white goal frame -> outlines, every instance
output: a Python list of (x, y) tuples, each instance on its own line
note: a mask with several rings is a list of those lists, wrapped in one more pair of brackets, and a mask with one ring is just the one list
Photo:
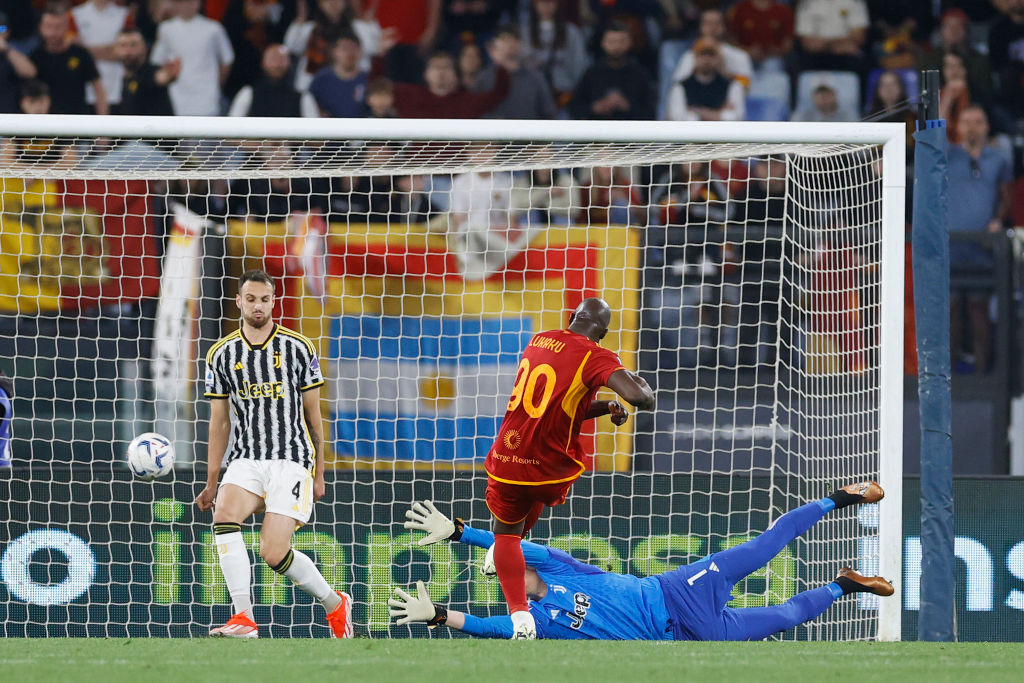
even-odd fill
[(882, 219), (879, 384), (879, 482), (887, 493), (879, 508), (879, 573), (892, 580), (897, 592), (891, 599), (879, 601), (877, 639), (883, 642), (901, 640), (902, 604), (902, 555), (904, 256), (906, 161), (906, 128), (901, 123), (684, 122), (648, 121), (623, 122), (395, 119), (277, 119), (210, 117), (136, 117), (52, 115), (38, 116), (0, 114), (0, 136), (56, 136), (67, 137), (231, 139), (244, 138), (296, 140), (432, 140), (601, 143), (800, 144), (850, 144), (882, 146)]

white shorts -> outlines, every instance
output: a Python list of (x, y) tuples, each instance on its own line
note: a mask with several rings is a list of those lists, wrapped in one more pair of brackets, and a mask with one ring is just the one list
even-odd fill
[(313, 502), (313, 478), (311, 473), (298, 463), (284, 460), (261, 460), (237, 459), (230, 463), (220, 485), (231, 484), (238, 486), (263, 498), (265, 502), (265, 511), (293, 518), (301, 524), (307, 523), (311, 514)]

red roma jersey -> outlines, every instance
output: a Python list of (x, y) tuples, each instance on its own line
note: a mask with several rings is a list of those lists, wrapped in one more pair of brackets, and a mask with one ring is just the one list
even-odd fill
[(617, 355), (585, 337), (567, 330), (554, 330), (536, 334), (529, 343), (522, 357), (505, 417), (485, 464), (489, 477), (501, 482), (524, 485), (540, 485), (574, 480), (584, 471), (583, 454), (578, 441), (581, 425), (587, 414), (596, 391), (606, 384), (611, 374), (624, 367)]

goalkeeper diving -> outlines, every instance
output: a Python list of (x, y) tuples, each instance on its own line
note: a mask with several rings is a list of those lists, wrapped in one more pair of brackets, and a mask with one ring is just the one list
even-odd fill
[[(832, 510), (881, 500), (885, 493), (876, 482), (863, 482), (843, 487), (824, 498), (808, 503), (781, 516), (763, 533), (749, 541), (668, 572), (643, 578), (608, 572), (579, 561), (564, 551), (525, 541), (521, 543), (527, 566), (526, 579), (530, 611), (535, 620), (539, 639), (757, 641), (818, 617), (843, 595), (860, 592), (891, 597), (895, 588), (883, 577), (865, 577), (848, 568), (840, 569), (834, 581), (820, 587), (799, 593), (781, 605), (750, 608), (727, 607), (734, 585), (767, 563)], [(417, 623), (448, 626), (478, 637), (511, 638), (514, 630), (510, 616), (475, 617), (431, 602), (426, 586), (419, 580), (413, 595), (397, 587), (388, 602), (391, 616), (398, 625)], [(449, 519), (428, 501), (415, 503), (406, 514), (405, 528), (428, 533), (417, 543), (423, 547), (445, 539), (489, 549), (482, 570), (492, 576), (494, 534)]]

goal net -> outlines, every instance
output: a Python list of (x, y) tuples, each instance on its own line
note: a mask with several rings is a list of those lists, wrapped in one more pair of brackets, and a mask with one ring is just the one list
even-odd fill
[[(9, 116), (0, 120), (0, 368), (15, 379), (12, 461), (0, 470), (0, 632), (5, 636), (199, 636), (231, 614), (212, 539), (212, 518), (191, 503), (205, 480), (208, 403), (203, 397), (204, 355), (216, 340), (238, 326), (237, 278), (244, 269), (263, 268), (276, 280), (275, 320), (315, 341), (327, 383), (322, 395), (329, 488), (293, 544), (313, 556), (332, 585), (354, 595), (356, 631), (374, 637), (426, 636), (426, 629), (389, 626), (386, 601), (393, 588), (428, 578), (432, 599), (478, 615), (505, 613), (499, 585), (476, 570), (483, 553), (454, 543), (421, 549), (401, 525), (412, 501), (431, 499), (446, 513), (486, 527), (483, 460), (495, 437), (525, 344), (534, 332), (566, 326), (568, 315), (585, 296), (603, 296), (614, 312), (604, 344), (650, 381), (658, 404), (617, 429), (604, 417), (583, 429), (588, 468), (565, 505), (549, 510), (529, 536), (611, 571), (653, 575), (744, 541), (784, 512), (854, 480), (878, 479), (888, 491), (882, 505), (835, 512), (736, 587), (734, 607), (770, 606), (831, 580), (844, 565), (901, 581), (903, 130), (894, 124), (734, 124), (168, 119)], [(329, 635), (322, 611), (253, 554), (255, 618), (274, 638)], [(780, 635), (785, 639), (899, 639), (900, 592), (891, 600), (843, 599), (812, 623)], [(123, 459), (128, 441), (151, 430), (175, 442), (175, 472), (152, 483), (132, 478)], [(245, 539), (255, 552), (258, 527), (246, 526)]]

